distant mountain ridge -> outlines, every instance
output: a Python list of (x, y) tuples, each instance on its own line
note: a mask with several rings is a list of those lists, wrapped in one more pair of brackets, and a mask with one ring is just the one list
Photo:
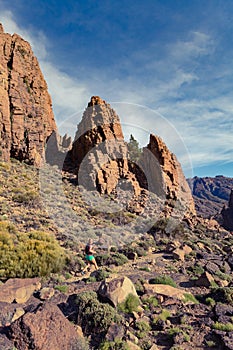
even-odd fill
[(191, 179), (187, 179), (189, 185), (191, 189), (195, 203), (197, 214), (205, 218), (208, 218), (216, 215), (221, 212), (221, 211), (224, 206), (228, 206), (231, 191), (233, 188), (233, 178), (232, 178), (219, 175), (215, 177), (205, 177), (201, 178), (197, 176)]

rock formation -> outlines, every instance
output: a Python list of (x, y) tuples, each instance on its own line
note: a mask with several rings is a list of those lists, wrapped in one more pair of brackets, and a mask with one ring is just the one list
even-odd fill
[(229, 203), (227, 208), (225, 207), (222, 209), (221, 214), (223, 222), (222, 224), (224, 228), (228, 230), (233, 231), (233, 190), (231, 190), (230, 196)]
[(181, 204), (193, 213), (195, 213), (194, 205), (190, 189), (183, 174), (181, 167), (174, 154), (171, 153), (161, 139), (153, 135), (150, 136), (150, 141), (147, 147), (143, 151), (141, 158), (136, 165), (130, 158), (126, 142), (124, 140), (119, 117), (109, 104), (97, 96), (93, 96), (88, 104), (88, 106), (79, 125), (70, 155), (78, 176), (78, 183), (89, 190), (97, 190), (103, 194), (113, 194), (122, 179), (127, 185), (132, 187), (135, 198), (139, 197), (144, 189), (148, 190), (167, 200), (174, 201), (180, 200)]
[(78, 174), (79, 183), (89, 190), (98, 189), (101, 194), (111, 194), (116, 188), (120, 179), (125, 179), (132, 187), (136, 195), (140, 195), (141, 189), (135, 175), (130, 171), (127, 152), (127, 146), (124, 140), (119, 117), (113, 109), (103, 100), (97, 96), (93, 96), (88, 104), (78, 128), (71, 152), (71, 157)]
[(41, 160), (44, 156), (44, 151), (46, 140), (56, 128), (52, 107), (51, 99), (48, 93), (47, 86), (41, 71), (37, 60), (33, 53), (29, 43), (24, 40), (17, 34), (12, 35), (4, 33), (2, 25), (0, 28), (0, 159), (7, 161), (12, 157), (24, 161), (30, 164), (39, 165)]
[(195, 210), (194, 203), (190, 189), (186, 180), (183, 173), (181, 166), (176, 157), (173, 153), (171, 153), (165, 144), (162, 139), (157, 136), (151, 134), (149, 144), (143, 150), (141, 161), (144, 171), (147, 175), (149, 185), (151, 182), (152, 191), (159, 194), (164, 190), (166, 195), (166, 199), (171, 202), (172, 200), (174, 204), (174, 202), (179, 201), (181, 205), (187, 208), (187, 210), (194, 214)]

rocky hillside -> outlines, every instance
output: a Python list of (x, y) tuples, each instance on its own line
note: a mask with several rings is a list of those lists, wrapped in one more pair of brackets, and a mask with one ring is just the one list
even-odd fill
[(217, 176), (213, 178), (207, 177), (202, 178), (196, 177), (187, 180), (189, 184), (192, 191), (193, 197), (195, 202), (195, 206), (198, 214), (199, 215), (205, 218), (211, 217), (221, 212), (221, 211), (224, 206), (228, 206), (231, 191), (233, 187), (233, 178), (230, 178), (222, 176)]
[(10, 157), (25, 161), (30, 164), (39, 165), (41, 160), (44, 156), (45, 143), (50, 135), (56, 128), (52, 107), (51, 99), (48, 93), (47, 86), (41, 71), (37, 60), (32, 51), (30, 44), (23, 39), (18, 34), (11, 35), (4, 32), (2, 25), (0, 25), (0, 157), (2, 160), (9, 161)]
[[(221, 227), (217, 221), (204, 219), (196, 215), (190, 189), (185, 179), (180, 165), (176, 158), (159, 137), (151, 134), (148, 146), (144, 148), (138, 160), (132, 157), (123, 136), (119, 117), (109, 104), (96, 95), (92, 97), (84, 113), (72, 145), (69, 137), (60, 138), (57, 133), (46, 84), (29, 44), (17, 35), (5, 34), (0, 25), (0, 119), (1, 123), (0, 202), (0, 350), (178, 350), (208, 349), (223, 350), (233, 349), (232, 333), (233, 329), (233, 241), (231, 232)], [(90, 266), (84, 275), (82, 270), (85, 265), (84, 247), (88, 238), (94, 238), (95, 254), (98, 270)], [(203, 190), (208, 186), (211, 199), (222, 191), (222, 184), (206, 186), (200, 179), (203, 200), (207, 200)], [(233, 196), (228, 205), (221, 213), (226, 222), (231, 223)], [(40, 161), (46, 157), (48, 163)]]

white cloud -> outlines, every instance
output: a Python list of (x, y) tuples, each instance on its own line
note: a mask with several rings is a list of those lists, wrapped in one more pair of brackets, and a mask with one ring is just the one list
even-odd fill
[[(30, 43), (38, 59), (49, 88), (53, 103), (55, 114), (58, 124), (62, 121), (67, 120), (61, 128), (70, 130), (78, 123), (81, 117), (81, 112), (85, 107), (91, 95), (97, 94), (109, 101), (119, 101), (150, 106), (159, 113), (149, 112), (139, 108), (135, 108), (126, 104), (122, 107), (116, 106), (122, 121), (125, 126), (126, 133), (130, 133), (128, 124), (144, 146), (148, 141), (147, 136), (149, 132), (159, 134), (178, 157), (184, 167), (190, 168), (189, 156), (186, 145), (190, 153), (192, 161), (195, 167), (211, 164), (217, 161), (229, 161), (233, 160), (232, 126), (233, 98), (232, 94), (224, 94), (224, 84), (228, 83), (228, 69), (223, 67), (221, 74), (217, 66), (213, 68), (213, 76), (225, 78), (218, 85), (212, 86), (209, 76), (203, 76), (201, 71), (197, 69), (200, 59), (214, 53), (216, 44), (210, 36), (199, 31), (187, 33), (187, 39), (183, 41), (178, 41), (166, 46), (166, 56), (159, 58), (154, 51), (158, 49), (152, 44), (147, 52), (134, 52), (123, 62), (118, 62), (128, 69), (128, 76), (115, 78), (111, 73), (111, 68), (99, 67), (92, 75), (92, 79), (80, 80), (77, 73), (72, 76), (57, 68), (55, 62), (50, 62), (48, 52), (49, 43), (43, 32), (37, 32), (32, 28), (22, 28), (18, 26), (11, 11), (1, 11), (0, 18), (6, 32), (19, 34)], [(161, 117), (158, 113), (162, 114), (165, 118), (164, 124)], [(176, 127), (169, 127), (169, 123), (173, 123)], [(73, 118), (68, 117), (77, 112)]]

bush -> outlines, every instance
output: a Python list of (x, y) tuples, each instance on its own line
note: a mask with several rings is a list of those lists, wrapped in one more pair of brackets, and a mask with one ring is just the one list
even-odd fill
[(233, 323), (226, 323), (226, 324), (218, 322), (215, 322), (213, 326), (214, 329), (222, 331), (231, 332), (233, 331)]
[(184, 303), (191, 302), (195, 304), (198, 304), (199, 302), (192, 294), (188, 293), (184, 293), (184, 297), (183, 301)]
[(101, 255), (96, 256), (96, 259), (98, 266), (107, 266), (112, 265), (121, 266), (128, 262), (128, 258), (123, 254), (117, 252), (117, 253)]
[(23, 278), (30, 277), (44, 276), (48, 275), (52, 272), (58, 272), (65, 266), (66, 258), (63, 248), (61, 248), (55, 238), (51, 235), (44, 232), (33, 231), (28, 233), (19, 233), (13, 225), (5, 221), (0, 223), (0, 277), (4, 278), (17, 277)]
[(77, 307), (77, 311), (78, 315), (77, 318), (77, 322), (82, 328), (85, 334), (89, 335), (90, 334), (96, 334), (106, 332), (112, 322), (119, 322), (119, 315), (117, 315), (116, 311), (113, 307), (108, 304), (101, 303), (98, 299), (97, 295), (98, 294), (92, 291), (90, 292), (83, 292), (77, 295), (76, 301)]
[(169, 285), (173, 287), (177, 287), (176, 283), (174, 281), (170, 276), (169, 276), (162, 275), (158, 276), (149, 280), (149, 283), (152, 284), (162, 284)]
[(168, 335), (172, 337), (176, 336), (178, 334), (182, 334), (183, 338), (183, 339), (185, 342), (189, 342), (190, 340), (190, 336), (183, 330), (177, 327), (175, 327), (168, 330)]
[(132, 313), (133, 311), (137, 311), (139, 304), (140, 306), (140, 301), (138, 297), (132, 294), (129, 294), (125, 301), (119, 304), (118, 307), (119, 310), (125, 313)]
[(207, 303), (205, 304), (212, 306), (210, 307), (214, 307), (216, 303), (214, 299), (209, 297), (207, 298), (206, 298), (205, 302)]
[(162, 320), (160, 321), (165, 321), (171, 316), (169, 311), (165, 309), (163, 309), (162, 312), (153, 319), (153, 323), (155, 324), (159, 321)]
[(39, 194), (36, 192), (32, 190), (28, 190), (30, 191), (21, 192), (13, 195), (13, 198), (12, 196), (13, 201), (24, 204), (28, 204), (37, 203), (35, 202), (39, 200)]
[(205, 271), (203, 267), (199, 265), (197, 265), (193, 266), (188, 267), (188, 269), (187, 270), (194, 274), (196, 276), (200, 276)]
[(116, 340), (114, 341), (106, 341), (102, 342), (99, 348), (101, 350), (129, 350), (129, 348), (126, 342), (121, 340)]
[(158, 305), (158, 299), (157, 301), (156, 297), (152, 296), (151, 297), (147, 297), (143, 298), (143, 303), (147, 304), (152, 307), (157, 307)]
[(211, 292), (208, 296), (215, 300), (215, 302), (219, 302), (231, 305), (233, 305), (233, 287), (222, 287), (218, 288), (213, 288)]
[(151, 330), (151, 328), (149, 324), (147, 322), (143, 321), (137, 321), (135, 325), (136, 327), (139, 331), (143, 331), (147, 332)]
[(62, 293), (66, 293), (68, 290), (68, 286), (66, 285), (57, 285), (57, 287), (56, 285), (54, 289), (60, 291)]

